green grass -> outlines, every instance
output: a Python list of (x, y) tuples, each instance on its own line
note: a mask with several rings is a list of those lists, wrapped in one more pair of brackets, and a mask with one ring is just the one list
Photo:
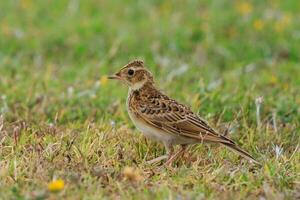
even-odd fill
[[(0, 115), (0, 199), (97, 199), (101, 198), (116, 199), (257, 199), (261, 197), (268, 199), (294, 199), (300, 196), (300, 65), (300, 25), (299, 16), (300, 2), (292, 0), (284, 1), (275, 0), (261, 1), (207, 1), (149, 1), (95, 1), (62, 0), (52, 1), (15, 0), (0, 2)], [(114, 72), (134, 58), (142, 58), (155, 77), (158, 86), (170, 96), (190, 106), (220, 131), (230, 130), (230, 136), (262, 163), (262, 167), (256, 167), (224, 148), (216, 145), (195, 145), (190, 147), (187, 154), (174, 165), (174, 170), (164, 170), (154, 173), (156, 167), (147, 165), (145, 161), (164, 153), (163, 146), (146, 139), (134, 128), (127, 115), (125, 107), (127, 88), (115, 82), (106, 80), (105, 76)], [(65, 181), (65, 188), (59, 193), (47, 192), (47, 184), (57, 177)], [(264, 97), (260, 112), (261, 126), (257, 124), (255, 98)], [(122, 172), (127, 167), (137, 168), (132, 179)]]

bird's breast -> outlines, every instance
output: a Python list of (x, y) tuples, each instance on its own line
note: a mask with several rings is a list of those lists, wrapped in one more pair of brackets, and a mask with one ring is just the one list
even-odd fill
[(136, 128), (140, 131), (148, 138), (158, 141), (163, 142), (167, 142), (172, 140), (174, 136), (161, 129), (157, 128), (154, 126), (148, 123), (133, 112), (132, 107), (132, 101), (132, 97), (128, 96), (127, 101), (127, 108), (129, 116)]

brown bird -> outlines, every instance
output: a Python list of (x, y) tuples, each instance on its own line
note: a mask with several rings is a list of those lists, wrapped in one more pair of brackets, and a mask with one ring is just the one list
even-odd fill
[[(152, 74), (144, 67), (143, 61), (135, 60), (124, 66), (119, 72), (112, 76), (109, 76), (110, 79), (117, 79), (129, 86), (127, 101), (127, 109), (130, 117), (136, 128), (142, 132), (147, 137), (163, 143), (166, 149), (166, 155), (161, 156), (150, 161), (147, 163), (154, 163), (164, 159), (168, 159), (165, 164), (168, 165), (172, 163), (177, 157), (183, 153), (187, 146), (187, 145), (192, 144), (205, 142), (218, 143), (228, 147), (253, 162), (259, 164), (250, 154), (241, 148), (232, 140), (222, 135), (215, 130), (205, 121), (193, 112), (186, 106), (170, 98), (157, 89), (155, 86)], [(179, 145), (182, 147), (178, 152), (174, 153), (173, 145)]]

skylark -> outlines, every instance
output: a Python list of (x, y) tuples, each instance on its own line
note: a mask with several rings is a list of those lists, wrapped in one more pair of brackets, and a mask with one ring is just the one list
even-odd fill
[[(187, 146), (187, 145), (192, 144), (205, 142), (218, 143), (228, 147), (251, 161), (258, 164), (258, 162), (247, 152), (241, 148), (232, 140), (222, 135), (215, 130), (205, 121), (193, 112), (186, 106), (170, 98), (157, 89), (155, 86), (152, 74), (144, 66), (143, 61), (136, 60), (127, 64), (118, 72), (114, 75), (108, 77), (111, 79), (116, 79), (121, 81), (126, 84), (129, 88), (127, 100), (127, 109), (130, 117), (136, 128), (142, 132), (147, 137), (163, 143), (166, 149), (166, 155), (161, 156), (150, 161), (147, 163), (152, 163), (167, 159), (166, 164), (171, 164), (177, 157), (183, 153)], [(180, 145), (181, 147), (179, 151), (175, 152), (173, 146), (175, 145)]]

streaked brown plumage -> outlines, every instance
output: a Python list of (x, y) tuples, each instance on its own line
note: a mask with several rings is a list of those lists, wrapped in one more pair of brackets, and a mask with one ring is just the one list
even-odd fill
[[(167, 152), (167, 156), (162, 156), (153, 160), (153, 162), (159, 161), (168, 157), (167, 163), (170, 163), (185, 150), (186, 145), (205, 142), (219, 143), (226, 146), (252, 161), (258, 163), (249, 153), (239, 147), (235, 142), (219, 133), (209, 126), (209, 124), (191, 111), (187, 106), (181, 104), (165, 95), (155, 87), (152, 74), (145, 68), (143, 62), (138, 60), (131, 62), (125, 66), (117, 73), (114, 76), (110, 76), (111, 79), (116, 79), (120, 80), (129, 86), (129, 89), (127, 101), (127, 107), (129, 115), (136, 127), (148, 137), (161, 142), (165, 145)], [(179, 144), (183, 148), (178, 152), (174, 154), (173, 150), (173, 146)]]

